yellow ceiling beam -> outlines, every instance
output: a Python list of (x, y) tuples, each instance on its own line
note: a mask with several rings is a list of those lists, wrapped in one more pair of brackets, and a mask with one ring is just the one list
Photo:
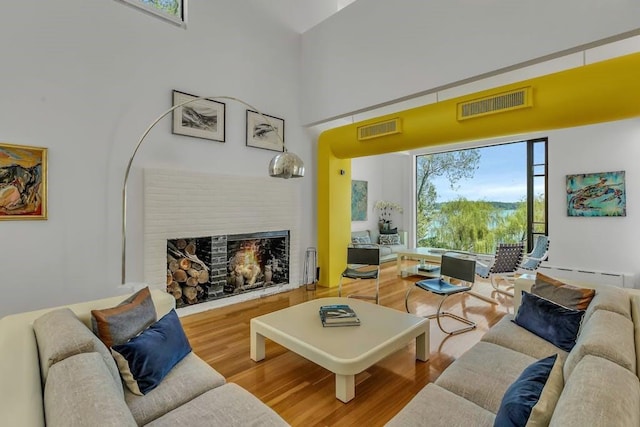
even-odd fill
[[(335, 286), (346, 263), (346, 248), (350, 242), (350, 159), (360, 157), (472, 140), (491, 138), (563, 128), (567, 128), (636, 117), (640, 116), (640, 53), (628, 55), (476, 93), (387, 115), (325, 131), (319, 136), (318, 147), (318, 258), (320, 269), (320, 285)], [(457, 116), (458, 104), (518, 89), (531, 86), (532, 98), (531, 107), (506, 111), (458, 121)], [(357, 128), (395, 118), (400, 118), (402, 132), (359, 141)], [(340, 176), (340, 169), (346, 172)]]

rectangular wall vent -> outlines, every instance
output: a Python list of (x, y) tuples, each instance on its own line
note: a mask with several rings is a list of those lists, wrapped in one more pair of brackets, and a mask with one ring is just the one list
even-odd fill
[(401, 133), (400, 118), (394, 118), (394, 119), (362, 126), (357, 128), (358, 136), (358, 140), (366, 140), (393, 134)]
[(498, 94), (457, 104), (457, 118), (459, 121), (502, 112), (531, 107), (532, 105), (531, 87), (530, 86)]

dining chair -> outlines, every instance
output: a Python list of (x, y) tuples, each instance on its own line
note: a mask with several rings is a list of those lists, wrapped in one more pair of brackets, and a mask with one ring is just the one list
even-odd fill
[[(416, 282), (415, 287), (442, 297), (435, 313), (424, 317), (435, 318), (440, 329), (445, 333), (449, 335), (454, 335), (469, 331), (476, 328), (476, 323), (466, 318), (450, 312), (442, 310), (443, 305), (447, 298), (453, 295), (466, 293), (471, 290), (475, 281), (475, 277), (476, 263), (475, 259), (470, 259), (461, 257), (454, 254), (446, 255), (442, 256), (440, 271), (440, 277), (432, 279), (427, 279)], [(440, 320), (444, 317), (448, 317), (458, 321), (466, 326), (450, 330), (445, 328)], [(405, 298), (405, 307), (407, 312), (410, 313), (408, 301), (411, 291), (415, 288), (412, 285), (407, 291)], [(459, 282), (454, 284), (452, 280)]]
[(361, 299), (374, 300), (376, 304), (379, 304), (379, 291), (380, 261), (379, 248), (363, 247), (349, 247), (347, 250), (347, 268), (342, 272), (339, 283), (338, 296), (342, 296), (343, 279), (364, 280), (375, 280), (375, 295), (351, 294), (346, 296), (349, 298), (357, 298)]

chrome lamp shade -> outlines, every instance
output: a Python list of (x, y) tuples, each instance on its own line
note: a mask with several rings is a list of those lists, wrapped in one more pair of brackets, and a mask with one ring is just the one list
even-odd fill
[(286, 179), (303, 177), (305, 172), (304, 164), (296, 154), (288, 152), (285, 148), (285, 151), (274, 156), (270, 162), (269, 167), (269, 174), (271, 177), (284, 178)]

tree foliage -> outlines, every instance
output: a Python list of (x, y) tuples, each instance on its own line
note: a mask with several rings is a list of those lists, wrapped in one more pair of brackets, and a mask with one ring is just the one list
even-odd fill
[(471, 179), (478, 168), (481, 153), (476, 149), (465, 150), (419, 156), (417, 158), (417, 192), (416, 196), (417, 204), (417, 238), (419, 246), (423, 246), (422, 241), (429, 231), (429, 225), (434, 219), (436, 209), (437, 192), (432, 180), (437, 177), (446, 177), (452, 189), (456, 189), (458, 182), (462, 179)]
[(165, 12), (176, 17), (179, 13), (181, 0), (140, 0), (144, 3), (154, 7), (155, 8)]
[[(478, 167), (481, 154), (476, 150), (465, 150), (455, 152), (436, 154), (418, 157), (417, 164), (417, 246), (438, 247), (481, 253), (494, 253), (498, 243), (514, 243), (527, 239), (527, 196), (524, 194), (520, 202), (508, 202), (471, 201), (462, 198), (452, 201), (437, 203), (437, 190), (433, 182), (435, 177), (446, 177), (453, 191), (457, 189), (461, 180), (472, 179)], [(545, 194), (540, 194), (534, 197), (534, 234), (545, 234)]]

